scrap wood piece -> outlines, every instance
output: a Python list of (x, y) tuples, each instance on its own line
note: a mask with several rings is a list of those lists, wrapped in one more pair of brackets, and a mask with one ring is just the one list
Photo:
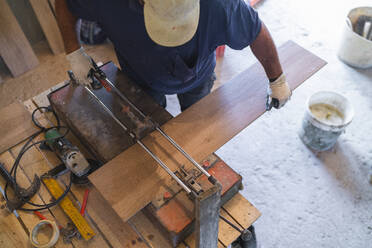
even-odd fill
[(3, 59), (6, 64), (14, 77), (18, 76), (35, 67), (39, 64), (38, 60), (32, 48), (7, 3), (6, 0), (0, 0), (0, 55)]
[(14, 103), (4, 108), (0, 109), (0, 138), (0, 153), (1, 153), (14, 146), (21, 142), (29, 137), (38, 130), (32, 122), (30, 114), (21, 103)]
[[(187, 152), (197, 161), (200, 161), (226, 143), (266, 111), (266, 100), (267, 78), (261, 65), (257, 63), (195, 104), (178, 116), (162, 126), (163, 130), (170, 136)], [(169, 175), (138, 145), (133, 145), (88, 177), (101, 194), (107, 200), (109, 204), (123, 220), (127, 220), (151, 201), (161, 185), (166, 185), (170, 183)], [(293, 90), (326, 64), (323, 60), (291, 41), (288, 41), (278, 49), (283, 68), (286, 73), (288, 83)], [(187, 168), (193, 167), (184, 157), (157, 132), (153, 132), (142, 140), (171, 170), (177, 170), (182, 164)]]
[(59, 54), (64, 52), (64, 46), (62, 36), (56, 20), (51, 9), (49, 5), (48, 0), (30, 0), (30, 3), (33, 9), (40, 24), (44, 34), (53, 53), (55, 54)]

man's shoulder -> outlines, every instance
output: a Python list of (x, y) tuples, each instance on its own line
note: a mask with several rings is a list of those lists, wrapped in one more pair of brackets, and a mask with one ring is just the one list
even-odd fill
[(230, 6), (234, 6), (238, 4), (239, 3), (244, 2), (244, 0), (200, 0), (200, 4), (206, 6), (207, 6), (211, 8), (218, 8), (227, 9), (232, 7)]
[(212, 12), (219, 14), (223, 14), (227, 15), (231, 14), (231, 10), (232, 12), (237, 6), (243, 2), (244, 4), (244, 0), (200, 0), (201, 7), (201, 11)]

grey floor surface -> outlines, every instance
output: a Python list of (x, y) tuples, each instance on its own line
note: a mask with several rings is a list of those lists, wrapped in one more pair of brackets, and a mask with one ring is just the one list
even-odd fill
[[(267, 113), (247, 128), (217, 152), (225, 161), (244, 177), (244, 189), (242, 193), (262, 212), (262, 216), (255, 224), (258, 239), (262, 248), (286, 247), (352, 247), (365, 248), (372, 247), (372, 186), (368, 181), (368, 176), (372, 171), (372, 70), (356, 70), (340, 62), (336, 56), (346, 15), (351, 8), (359, 6), (372, 6), (372, 1), (320, 0), (265, 0), (257, 8), (263, 21), (267, 24), (278, 46), (290, 38), (327, 61), (328, 65), (294, 92), (292, 99), (284, 109)], [(305, 108), (306, 99), (314, 93), (321, 90), (331, 90), (345, 95), (352, 103), (355, 109), (355, 116), (352, 123), (341, 137), (333, 150), (316, 154), (312, 152), (302, 143), (297, 134), (300, 127)], [(251, 63), (256, 62), (248, 50), (236, 51), (227, 48), (226, 53), (246, 53)], [(170, 112), (178, 113), (174, 105), (170, 104)], [(172, 96), (167, 99), (172, 103), (177, 100)]]

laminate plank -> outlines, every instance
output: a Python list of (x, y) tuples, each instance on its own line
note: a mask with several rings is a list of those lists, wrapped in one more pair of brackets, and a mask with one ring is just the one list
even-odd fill
[(10, 105), (1, 109), (0, 110), (0, 138), (1, 136), (0, 143), (0, 153), (4, 152), (11, 147), (16, 145), (24, 140), (29, 137), (38, 130), (35, 127), (31, 120), (31, 116), (30, 114), (21, 103), (14, 103)]
[(59, 28), (55, 17), (49, 5), (48, 0), (30, 0), (30, 3), (34, 11), (43, 31), (46, 38), (51, 49), (54, 54), (59, 54), (64, 52), (64, 45), (61, 33)]
[(18, 76), (35, 67), (39, 64), (38, 60), (29, 43), (7, 3), (6, 0), (0, 0), (0, 55), (3, 59), (6, 64), (14, 77)]
[[(266, 111), (265, 105), (266, 101), (267, 78), (261, 65), (257, 63), (195, 104), (178, 116), (162, 126), (163, 130), (169, 135), (187, 152), (197, 161), (200, 161), (211, 153), (215, 151), (231, 139)], [(134, 145), (107, 163), (89, 177), (91, 181), (117, 213), (123, 220), (127, 220), (150, 202), (160, 187), (169, 184), (169, 175), (138, 145)], [(326, 62), (293, 42), (289, 41), (278, 49), (280, 58), (290, 86), (293, 90), (325, 65)], [(157, 132), (153, 132), (142, 140), (161, 160), (166, 163), (171, 170), (177, 170), (182, 164), (187, 168), (191, 166), (185, 158)]]

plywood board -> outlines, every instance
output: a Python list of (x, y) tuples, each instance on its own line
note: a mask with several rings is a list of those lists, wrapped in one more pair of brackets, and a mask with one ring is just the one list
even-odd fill
[(37, 66), (39, 62), (28, 41), (18, 23), (7, 3), (6, 0), (0, 0), (0, 56), (1, 56), (11, 72), (13, 76), (18, 76), (33, 68)]
[(33, 124), (31, 119), (31, 115), (25, 108), (22, 104), (18, 103), (14, 103), (4, 108), (0, 109), (0, 138), (1, 136), (0, 143), (0, 153), (17, 144), (29, 137), (38, 130)]
[[(169, 135), (187, 152), (199, 162), (211, 153), (217, 150), (265, 112), (267, 78), (261, 65), (256, 64), (251, 67), (179, 115), (162, 126), (163, 130)], [(91, 181), (120, 217), (125, 221), (149, 203), (160, 187), (169, 183), (169, 177), (140, 146), (134, 145), (103, 166), (89, 177)], [(325, 65), (325, 61), (299, 46), (293, 42), (288, 42), (279, 48), (279, 55), (290, 86), (294, 89)], [(154, 132), (142, 140), (148, 147), (173, 170), (177, 170), (182, 165), (191, 166), (187, 160), (157, 132)]]
[(46, 38), (51, 49), (54, 54), (59, 54), (64, 52), (64, 45), (62, 37), (55, 17), (53, 13), (47, 0), (30, 0), (30, 3), (34, 11), (43, 31)]

